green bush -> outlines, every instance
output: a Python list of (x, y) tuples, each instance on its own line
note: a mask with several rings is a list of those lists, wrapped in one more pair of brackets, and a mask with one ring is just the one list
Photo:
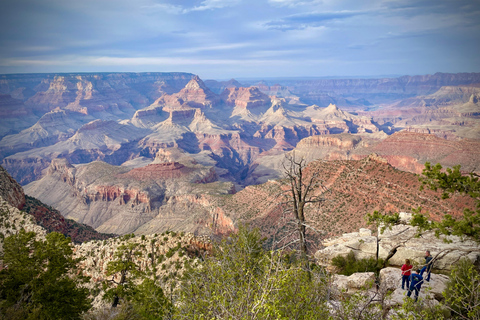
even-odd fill
[(180, 291), (177, 312), (180, 319), (235, 319), (253, 319), (274, 320), (301, 319), (327, 319), (329, 315), (327, 307), (328, 276), (321, 270), (306, 270), (302, 261), (292, 262), (281, 253), (265, 251), (262, 246), (264, 242), (258, 230), (251, 231), (242, 226), (237, 234), (231, 235), (228, 241), (224, 240), (221, 244), (215, 244), (211, 255), (206, 256), (200, 268), (188, 268), (180, 285)]
[(384, 261), (383, 259), (379, 259), (378, 261), (373, 257), (365, 259), (356, 259), (352, 250), (346, 257), (341, 256), (337, 256), (332, 259), (332, 265), (336, 267), (338, 271), (338, 274), (348, 276), (354, 273), (361, 272), (373, 272), (378, 275), (379, 271), (382, 269)]
[(463, 258), (454, 267), (451, 272), (447, 287), (443, 294), (445, 298), (445, 304), (452, 312), (452, 314), (462, 319), (480, 319), (480, 275), (474, 264), (468, 258)]
[(177, 248), (170, 248), (166, 254), (164, 255), (168, 258), (171, 258), (174, 254), (175, 253)]
[(70, 239), (59, 233), (54, 232), (47, 235), (44, 240), (36, 240), (36, 233), (22, 230), (18, 233), (6, 238), (4, 242), (3, 253), (1, 258), (8, 267), (0, 271), (0, 318), (5, 319), (80, 319), (81, 314), (91, 307), (88, 290), (80, 285), (88, 280), (76, 268), (80, 259), (74, 259)]

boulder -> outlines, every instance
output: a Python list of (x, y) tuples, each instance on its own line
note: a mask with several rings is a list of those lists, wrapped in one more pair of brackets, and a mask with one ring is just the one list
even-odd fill
[(443, 294), (442, 294), (445, 289), (446, 289), (449, 278), (448, 276), (441, 274), (435, 274), (431, 274), (430, 282), (425, 282), (422, 287), (422, 291), (427, 292), (434, 296), (436, 300), (440, 301), (444, 300)]
[[(400, 288), (396, 288), (392, 293), (388, 295), (384, 301), (386, 307), (390, 308), (393, 307), (402, 305), (404, 302), (404, 300), (407, 296), (407, 290), (403, 290)], [(429, 305), (436, 305), (439, 303), (434, 297), (434, 295), (423, 290), (423, 286), (419, 294), (419, 298), (423, 303), (427, 303)], [(412, 292), (411, 298), (414, 298), (414, 292)]]
[(348, 295), (350, 295), (362, 289), (369, 289), (374, 285), (375, 281), (375, 274), (372, 272), (367, 272), (363, 273), (355, 273), (349, 276), (339, 275), (333, 275), (333, 286), (337, 289), (339, 293), (343, 292)]
[(388, 267), (381, 270), (380, 271), (379, 276), (380, 286), (386, 290), (396, 290), (397, 288), (401, 288), (402, 277), (400, 269), (392, 267)]

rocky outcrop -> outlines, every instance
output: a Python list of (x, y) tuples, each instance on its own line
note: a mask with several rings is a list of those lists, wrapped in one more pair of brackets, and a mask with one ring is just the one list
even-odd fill
[[(0, 196), (0, 253), (4, 252), (3, 251), (3, 241), (5, 237), (13, 235), (23, 228), (26, 232), (34, 231), (37, 235), (37, 239), (40, 239), (46, 235), (46, 230), (42, 227), (34, 222), (34, 218), (22, 211), (15, 207), (11, 206), (8, 202), (4, 200)], [(3, 268), (2, 260), (0, 260), (0, 270)]]
[[(379, 239), (378, 250), (379, 258), (386, 259), (387, 255), (394, 252), (394, 255), (390, 258), (389, 263), (392, 266), (402, 266), (406, 259), (410, 259), (415, 266), (422, 266), (425, 262), (424, 257), (426, 249), (430, 251), (435, 260), (433, 268), (436, 270), (450, 270), (455, 263), (459, 261), (460, 258), (465, 257), (477, 264), (480, 260), (480, 247), (476, 241), (465, 239), (450, 235), (447, 239), (453, 242), (447, 243), (440, 238), (436, 237), (433, 231), (424, 232), (421, 237), (417, 237), (417, 228), (407, 225), (396, 225), (390, 230), (388, 229), (382, 234), (379, 229)], [(316, 259), (321, 263), (328, 266), (330, 261), (334, 256), (341, 255), (345, 256), (352, 251), (358, 259), (364, 258), (375, 257), (377, 250), (377, 242), (376, 237), (372, 235), (370, 231), (366, 229), (360, 229), (360, 232), (349, 233), (337, 238), (326, 240), (321, 243), (325, 247), (315, 253)], [(403, 215), (408, 217), (408, 213)]]
[(333, 283), (336, 288), (339, 292), (337, 294), (343, 293), (341, 294), (351, 295), (360, 291), (361, 290), (370, 289), (375, 285), (376, 279), (374, 272), (365, 272), (363, 273), (355, 273), (349, 276), (340, 275), (336, 274), (333, 275)]
[(19, 209), (23, 208), (25, 204), (25, 196), (22, 188), (8, 173), (4, 168), (0, 166), (0, 198), (9, 203), (10, 205)]
[(43, 170), (49, 167), (50, 163), (50, 159), (45, 159), (41, 157), (27, 157), (19, 156), (21, 157), (10, 156), (2, 161), (2, 165), (8, 172), (12, 174), (16, 181), (22, 185), (28, 184), (30, 182), (40, 178), (43, 174)]
[[(401, 271), (399, 268), (387, 267), (388, 268), (381, 269), (379, 275), (379, 282), (382, 289), (392, 293), (386, 301), (387, 307), (392, 307), (402, 305), (406, 296), (407, 290), (401, 289)], [(429, 282), (424, 281), (420, 290), (419, 299), (429, 301), (434, 303), (444, 300), (443, 292), (445, 291), (449, 277), (443, 274), (432, 273)]]
[(236, 87), (234, 88), (226, 88), (221, 95), (222, 100), (229, 106), (252, 110), (259, 107), (270, 106), (270, 98), (259, 90), (260, 89), (253, 87), (245, 88), (239, 87), (241, 88)]
[(220, 101), (219, 97), (206, 87), (202, 80), (197, 76), (195, 76), (186, 84), (184, 88), (177, 93), (170, 95), (165, 95), (156, 100), (154, 104), (157, 105), (163, 105), (173, 107), (179, 107), (185, 104), (187, 106), (195, 108), (199, 108), (203, 109), (207, 108), (211, 108), (217, 105)]
[(303, 139), (298, 143), (296, 147), (297, 149), (320, 148), (324, 148), (335, 147), (341, 149), (348, 150), (352, 150), (361, 141), (361, 137), (357, 136), (347, 135), (343, 135), (321, 135), (313, 136)]

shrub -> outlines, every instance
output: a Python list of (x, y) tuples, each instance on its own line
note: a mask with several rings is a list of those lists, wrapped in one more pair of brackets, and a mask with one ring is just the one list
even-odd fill
[(176, 248), (170, 248), (166, 254), (165, 254), (167, 258), (171, 258), (174, 254), (176, 252)]
[(365, 259), (356, 259), (353, 251), (350, 251), (346, 257), (341, 256), (337, 256), (332, 259), (332, 265), (336, 267), (339, 274), (348, 276), (354, 273), (359, 272), (373, 272), (377, 275), (383, 266), (384, 260), (382, 259), (377, 260), (373, 257)]
[(480, 275), (478, 271), (470, 260), (466, 258), (462, 258), (456, 265), (451, 272), (447, 287), (443, 294), (445, 298), (445, 304), (452, 312), (456, 316), (463, 319), (480, 319)]

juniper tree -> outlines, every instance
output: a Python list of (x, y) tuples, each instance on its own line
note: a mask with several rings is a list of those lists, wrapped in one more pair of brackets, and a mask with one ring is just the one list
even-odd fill
[(428, 229), (434, 229), (437, 235), (456, 235), (462, 237), (469, 236), (480, 243), (480, 186), (479, 175), (473, 172), (462, 174), (460, 165), (444, 170), (440, 164), (433, 166), (427, 161), (425, 167), (422, 173), (423, 177), (419, 177), (422, 184), (421, 189), (427, 187), (433, 190), (442, 190), (442, 198), (447, 199), (452, 195), (457, 193), (469, 196), (476, 201), (476, 211), (465, 208), (461, 218), (455, 218), (449, 214), (445, 214), (441, 222), (435, 223), (428, 220), (418, 212), (414, 217), (412, 224), (418, 226), (423, 230)]
[(89, 291), (80, 285), (89, 279), (83, 276), (77, 268), (77, 264), (81, 259), (73, 259), (73, 252), (70, 239), (59, 233), (54, 232), (47, 234), (45, 240), (37, 240), (35, 232), (27, 232), (22, 228), (17, 234), (5, 238), (3, 249), (3, 253), (0, 257), (3, 261), (5, 267), (0, 273), (0, 313), (6, 319), (79, 319), (81, 314), (91, 308), (91, 302), (88, 297)]

